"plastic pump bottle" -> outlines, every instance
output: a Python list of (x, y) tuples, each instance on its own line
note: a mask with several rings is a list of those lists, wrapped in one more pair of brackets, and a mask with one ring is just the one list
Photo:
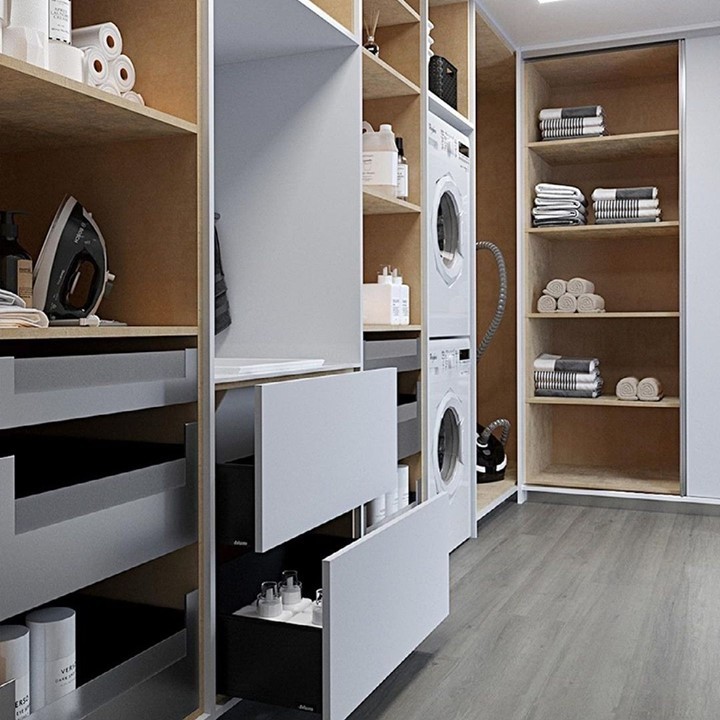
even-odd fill
[(396, 191), (396, 196), (398, 199), (407, 200), (409, 193), (409, 168), (407, 160), (404, 154), (404, 146), (402, 137), (396, 137), (396, 145), (398, 152), (398, 181)]
[(403, 277), (398, 275), (398, 270), (394, 269), (392, 274), (393, 284), (400, 304), (399, 315), (399, 325), (410, 325), (410, 290), (408, 285), (403, 284)]
[(368, 122), (363, 122), (363, 184), (390, 198), (395, 198), (398, 184), (398, 152), (391, 124), (382, 124), (376, 133)]

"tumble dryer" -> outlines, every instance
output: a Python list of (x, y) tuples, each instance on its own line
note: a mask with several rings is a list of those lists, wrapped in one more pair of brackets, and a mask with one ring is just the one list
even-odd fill
[(467, 337), (471, 336), (472, 275), (475, 259), (475, 252), (472, 243), (469, 212), (470, 172), (470, 145), (467, 137), (440, 118), (429, 113), (428, 126), (428, 152), (427, 195), (430, 206), (425, 272), (427, 292), (426, 303), (427, 308), (429, 337)]
[(428, 411), (426, 415), (429, 455), (427, 465), (427, 488), (429, 496), (445, 493), (449, 494), (450, 522), (448, 537), (448, 553), (470, 537), (472, 528), (475, 465), (474, 456), (472, 409), (473, 405), (471, 372), (474, 355), (469, 338), (430, 340), (428, 344), (427, 383)]

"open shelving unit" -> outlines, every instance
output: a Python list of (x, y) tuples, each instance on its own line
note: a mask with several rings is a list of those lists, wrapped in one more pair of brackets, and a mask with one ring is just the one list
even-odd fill
[[(680, 494), (680, 389), (680, 273), (679, 92), (677, 43), (669, 43), (621, 50), (601, 51), (525, 62), (525, 106), (519, 116), (523, 119), (525, 143), (524, 193), (521, 200), (525, 226), (523, 283), (525, 360), (523, 372), (525, 472), (522, 484), (528, 491), (541, 487), (675, 495)], [(535, 186), (540, 181), (578, 186), (591, 204), (590, 196), (596, 187), (658, 186), (663, 219), (656, 223), (596, 225), (591, 211), (586, 226), (532, 228), (530, 218)], [(533, 359), (542, 352), (599, 358), (605, 393), (596, 399), (534, 397)], [(541, 108), (602, 104), (610, 135), (599, 138), (542, 142), (539, 138), (537, 115)], [(550, 278), (590, 278), (607, 303), (605, 314), (537, 313), (536, 301)], [(613, 394), (617, 381), (627, 375), (659, 377), (667, 396), (655, 403), (619, 401)]]

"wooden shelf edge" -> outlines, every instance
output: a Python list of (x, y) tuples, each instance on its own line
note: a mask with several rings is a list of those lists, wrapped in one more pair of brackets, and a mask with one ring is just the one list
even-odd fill
[(180, 118), (156, 109), (131, 102), (121, 97), (115, 96), (86, 84), (70, 79), (58, 74), (6, 55), (0, 54), (0, 68), (4, 68), (63, 89), (69, 92), (88, 97), (110, 106), (114, 106), (124, 111), (132, 113), (165, 125), (177, 131), (197, 135), (199, 131), (198, 125)]
[[(367, 76), (366, 67), (363, 70), (363, 99), (369, 100), (416, 95), (420, 95), (421, 91), (419, 87), (382, 59), (371, 53), (366, 49), (362, 47), (363, 59), (363, 65), (375, 68), (375, 72), (389, 79), (391, 84), (395, 89), (391, 88), (388, 92), (373, 91), (368, 89), (365, 82)], [(402, 92), (397, 91), (398, 86), (403, 88)]]
[[(389, 27), (402, 24), (419, 23), (421, 19), (420, 15), (404, 0), (364, 0), (363, 5), (364, 12), (371, 18), (375, 9), (381, 10), (378, 27)], [(387, 21), (388, 12), (387, 9), (385, 13), (386, 21), (383, 20), (383, 9), (394, 7), (397, 11), (389, 13), (391, 20)]]
[(70, 340), (76, 339), (81, 340), (92, 338), (142, 338), (165, 337), (197, 337), (199, 333), (197, 326), (105, 326), (103, 327), (50, 327), (45, 329), (35, 328), (6, 328), (0, 329), (0, 340), (30, 340), (37, 341), (57, 339)]
[(474, 124), (457, 110), (453, 108), (432, 92), (428, 92), (429, 111), (447, 122), (457, 130), (467, 135), (471, 134), (474, 130)]
[(393, 198), (389, 198), (371, 189), (366, 186), (363, 190), (363, 215), (397, 214), (421, 213), (421, 207), (403, 200)]
[(537, 490), (538, 486), (553, 488), (564, 488), (570, 490), (585, 490), (670, 495), (680, 495), (680, 480), (679, 475), (657, 472), (640, 471), (636, 472), (609, 468), (562, 466), (550, 466), (527, 480), (524, 486)]
[(527, 319), (597, 319), (630, 319), (635, 318), (639, 319), (664, 318), (680, 318), (680, 312), (617, 312), (595, 313), (530, 313), (526, 315)]
[(592, 224), (579, 226), (537, 227), (526, 228), (525, 232), (532, 236), (556, 238), (563, 237), (575, 237), (579, 239), (586, 235), (591, 236), (616, 236), (628, 237), (633, 235), (648, 236), (671, 236), (679, 233), (680, 221), (663, 221), (658, 223), (642, 223), (608, 224), (604, 225)]
[(420, 325), (363, 325), (363, 332), (367, 333), (380, 332), (422, 332), (422, 326)]
[(666, 397), (659, 401), (654, 402), (646, 401), (623, 401), (614, 396), (607, 395), (593, 399), (589, 398), (540, 397), (530, 397), (526, 399), (526, 404), (531, 405), (574, 405), (591, 406), (614, 407), (622, 407), (650, 409), (676, 409), (680, 408), (680, 397)]
[(610, 145), (630, 141), (636, 141), (639, 143), (645, 140), (656, 140), (677, 138), (679, 142), (679, 130), (671, 130), (667, 131), (655, 131), (649, 132), (620, 134), (595, 137), (564, 139), (544, 141), (534, 141), (527, 144), (528, 149), (536, 151), (541, 148), (557, 148), (576, 147), (586, 145), (590, 146), (597, 145)]

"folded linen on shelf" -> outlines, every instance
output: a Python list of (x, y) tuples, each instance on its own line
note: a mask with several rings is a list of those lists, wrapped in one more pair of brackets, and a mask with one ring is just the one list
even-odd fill
[(544, 207), (537, 207), (532, 209), (532, 218), (540, 220), (546, 220), (555, 218), (564, 219), (575, 219), (585, 221), (586, 217), (586, 214), (584, 210), (572, 209), (555, 209)]
[(586, 220), (578, 218), (567, 219), (559, 218), (550, 218), (546, 219), (534, 219), (533, 226), (537, 228), (548, 227), (575, 226), (582, 226), (587, 225)]
[(596, 219), (596, 224), (600, 225), (605, 224), (627, 224), (655, 222), (662, 222), (660, 217), (651, 218), (643, 217), (625, 217), (623, 218), (602, 218)]
[(638, 210), (659, 208), (659, 201), (656, 197), (655, 199), (636, 199), (614, 200), (598, 200), (594, 201), (594, 211), (612, 211), (625, 210), (629, 215)]
[(542, 353), (535, 359), (533, 364), (534, 370), (541, 371), (565, 371), (583, 373), (592, 373), (598, 370), (600, 363), (599, 359), (595, 358), (586, 358), (572, 357)]
[(538, 117), (540, 121), (571, 118), (594, 117), (604, 115), (603, 107), (599, 105), (591, 105), (589, 106), (582, 106), (558, 108), (547, 108), (540, 110)]
[(594, 116), (592, 117), (580, 117), (560, 118), (540, 120), (539, 126), (542, 131), (549, 130), (562, 130), (575, 128), (579, 129), (602, 126), (604, 123), (604, 116)]
[(596, 219), (631, 218), (644, 218), (650, 221), (661, 216), (661, 209), (657, 208), (649, 208), (645, 209), (639, 209), (635, 211), (621, 210), (601, 210), (595, 209), (595, 215)]
[(568, 281), (567, 286), (567, 292), (577, 297), (587, 293), (595, 293), (595, 285), (592, 281), (579, 277), (575, 277)]
[(542, 140), (575, 139), (585, 137), (596, 137), (606, 135), (606, 129), (604, 125), (594, 126), (563, 130), (542, 130)]
[(638, 399), (638, 389), (639, 379), (633, 376), (629, 376), (621, 379), (616, 386), (616, 395), (619, 400), (626, 401), (634, 401)]
[(578, 302), (576, 297), (569, 293), (565, 293), (557, 301), (558, 312), (565, 313), (574, 313), (578, 311)]
[(542, 392), (557, 393), (568, 391), (598, 392), (602, 390), (604, 385), (602, 378), (598, 377), (591, 381), (582, 381), (572, 378), (549, 378), (545, 380), (535, 380), (535, 389), (536, 393)]
[(543, 292), (545, 294), (557, 299), (559, 298), (567, 292), (567, 281), (557, 278), (548, 282)]
[(587, 213), (586, 205), (578, 200), (541, 196), (537, 196), (534, 203), (536, 207), (540, 208), (563, 209), (575, 209)]
[(622, 188), (597, 188), (592, 192), (592, 201), (613, 200), (641, 200), (656, 199), (658, 196), (658, 188), (654, 186), (643, 186), (645, 187)]
[(657, 378), (651, 377), (646, 377), (641, 380), (638, 385), (638, 399), (641, 401), (659, 401), (664, 397), (664, 393), (662, 383)]
[(602, 387), (594, 390), (543, 390), (539, 389), (534, 392), (537, 397), (550, 397), (573, 398), (583, 398), (594, 399), (600, 396), (602, 392)]
[(0, 308), (12, 307), (21, 308), (26, 308), (26, 303), (22, 298), (13, 292), (0, 288)]
[(535, 186), (535, 192), (538, 197), (548, 198), (573, 199), (578, 201), (585, 205), (586, 203), (586, 198), (580, 189), (574, 186), (548, 183), (540, 183)]
[(579, 296), (577, 300), (578, 313), (598, 313), (605, 312), (605, 301), (603, 297), (597, 294), (587, 293)]
[(584, 385), (596, 387), (600, 384), (604, 383), (598, 371), (587, 373), (556, 371), (552, 372), (548, 371), (534, 371), (533, 376), (535, 384), (542, 384), (547, 390), (552, 385), (560, 389), (587, 389), (579, 386), (584, 386)]
[(557, 311), (557, 301), (553, 296), (546, 294), (542, 294), (538, 300), (537, 305), (537, 311), (540, 313), (553, 313)]
[(11, 307), (4, 306), (0, 308), (0, 328), (45, 328), (49, 327), (49, 319), (42, 311), (31, 308), (26, 308), (10, 306)]

